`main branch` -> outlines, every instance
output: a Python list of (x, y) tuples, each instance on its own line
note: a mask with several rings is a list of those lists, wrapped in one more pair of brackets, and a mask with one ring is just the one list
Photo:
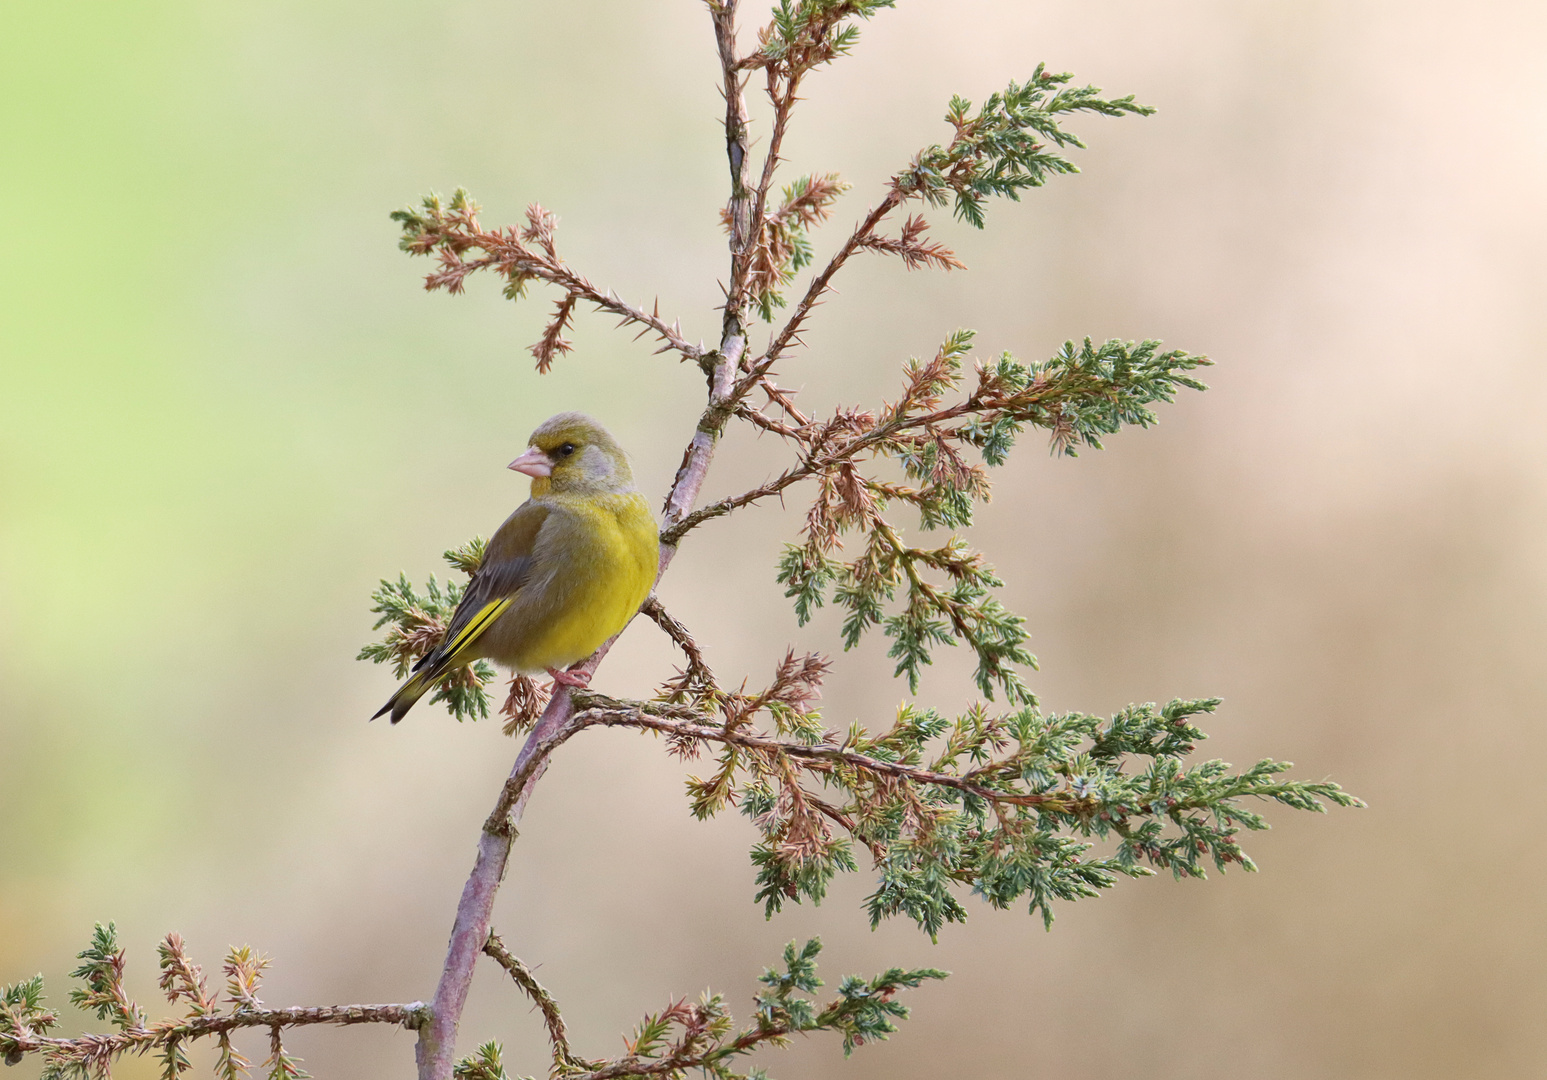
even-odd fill
[[(488, 938), (492, 909), (523, 810), (554, 749), (577, 730), (572, 695), (562, 687), (557, 690), (520, 751), (494, 809), (480, 834), (475, 864), (458, 905), (447, 956), (428, 1022), (421, 1028), (416, 1053), (419, 1080), (450, 1080), (454, 1066), (456, 1033), (478, 956)], [(720, 434), (732, 412), (734, 373), (746, 348), (744, 303), (727, 300), (719, 349), (696, 357), (708, 380), (708, 400), (666, 499), (664, 521), (667, 533), (693, 509), (708, 470)], [(731, 286), (727, 296), (735, 297), (745, 273), (752, 193), (747, 184), (749, 143), (748, 120), (736, 50), (736, 0), (721, 0), (710, 7), (721, 66), (726, 104), (725, 137), (731, 176)], [(658, 575), (664, 574), (676, 552), (675, 534), (663, 534)], [(580, 669), (592, 673), (612, 645), (609, 640)]]

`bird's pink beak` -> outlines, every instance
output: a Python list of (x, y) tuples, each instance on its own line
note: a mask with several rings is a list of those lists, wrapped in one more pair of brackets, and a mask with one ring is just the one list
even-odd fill
[(529, 448), (519, 457), (510, 463), (508, 468), (535, 478), (546, 478), (552, 475), (553, 465), (548, 456), (535, 446)]

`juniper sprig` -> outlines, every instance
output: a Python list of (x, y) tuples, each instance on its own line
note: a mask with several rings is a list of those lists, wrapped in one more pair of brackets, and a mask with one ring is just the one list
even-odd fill
[[(995, 714), (980, 702), (954, 718), (904, 703), (888, 730), (876, 735), (856, 722), (842, 732), (826, 730), (806, 704), (818, 694), (817, 658), (804, 658), (798, 668), (788, 659), (774, 685), (757, 696), (699, 697), (694, 708), (665, 702), (620, 701), (592, 693), (578, 694), (574, 725), (630, 727), (666, 735), (674, 753), (691, 758), (718, 745), (716, 773), (686, 781), (694, 815), (705, 818), (733, 805), (754, 822), (760, 836), (752, 851), (761, 900), (770, 918), (788, 901), (821, 901), (836, 873), (857, 871), (856, 849), (868, 853), (878, 881), (866, 904), (872, 925), (901, 913), (934, 938), (945, 924), (967, 919), (958, 893), (971, 892), (998, 909), (1022, 900), (1051, 927), (1055, 904), (1095, 896), (1120, 880), (1166, 871), (1178, 878), (1205, 878), (1207, 867), (1257, 869), (1240, 845), (1239, 833), (1268, 827), (1248, 801), (1274, 802), (1294, 809), (1323, 812), (1326, 805), (1362, 806), (1335, 783), (1281, 780), (1291, 764), (1265, 759), (1238, 773), (1221, 760), (1185, 763), (1206, 736), (1192, 721), (1217, 709), (1217, 698), (1134, 705), (1106, 718), (1078, 712), (1046, 713), (1033, 705)], [(749, 707), (758, 701), (774, 722), (772, 733), (754, 727)]]
[[(411, 255), (436, 255), (440, 267), (426, 276), (424, 288), (458, 294), (464, 289), (467, 276), (489, 269), (504, 279), (503, 293), (510, 300), (522, 299), (533, 280), (559, 287), (564, 292), (540, 341), (530, 348), (539, 372), (547, 372), (556, 357), (570, 351), (570, 343), (562, 337), (576, 305), (583, 302), (621, 318), (621, 325), (634, 323), (663, 342), (662, 351), (672, 349), (693, 360), (704, 353), (681, 337), (679, 326), (664, 323), (657, 308), (652, 314), (625, 302), (573, 271), (559, 256), (555, 242), (556, 216), (534, 203), (528, 207), (525, 226), (485, 230), (477, 218), (480, 208), (465, 189), (457, 188), (449, 200), (434, 192), (424, 197), (419, 206), (394, 211), (390, 217), (401, 226), (400, 249)], [(472, 251), (482, 253), (473, 259), (466, 256)]]
[(426, 1021), (424, 1004), (358, 1005), (309, 1008), (265, 1009), (255, 995), (268, 959), (246, 946), (231, 948), (225, 962), (229, 1008), (223, 1007), (178, 935), (169, 933), (158, 946), (161, 988), (172, 1005), (183, 1004), (182, 1015), (151, 1021), (127, 996), (123, 983), (126, 964), (113, 924), (96, 925), (90, 945), (78, 955), (84, 963), (70, 975), (84, 984), (70, 993), (72, 1003), (112, 1022), (115, 1032), (57, 1039), (47, 1033), (59, 1023), (56, 1015), (43, 1007), (43, 976), (0, 989), (0, 1060), (14, 1065), (31, 1053), (42, 1058), (41, 1080), (107, 1080), (116, 1061), (127, 1054), (153, 1054), (160, 1060), (162, 1080), (175, 1080), (192, 1068), (185, 1047), (199, 1039), (213, 1039), (216, 1047), (215, 1075), (221, 1080), (241, 1080), (249, 1074), (251, 1063), (232, 1043), (232, 1033), (254, 1027), (269, 1032), (270, 1057), (264, 1062), (268, 1080), (307, 1080), (299, 1060), (283, 1048), (283, 1029), (320, 1024), (343, 1025), (381, 1022), (416, 1029)]
[[(392, 627), (381, 641), (369, 643), (362, 648), (356, 659), (391, 664), (396, 679), (404, 679), (416, 662), (439, 645), (466, 586), (450, 580), (443, 585), (431, 574), (422, 593), (417, 592), (405, 573), (395, 581), (383, 579), (373, 595), (372, 613), (380, 615), (372, 628)], [(430, 704), (444, 702), (459, 721), (488, 718), (490, 701), (485, 687), (496, 678), (496, 671), (484, 660), (455, 669), (439, 682), (429, 699)], [(486, 540), (477, 536), (461, 548), (445, 551), (442, 556), (452, 568), (470, 576), (482, 561)]]
[(1076, 166), (1048, 146), (1085, 148), (1079, 138), (1062, 128), (1059, 118), (1068, 113), (1089, 112), (1112, 117), (1153, 114), (1153, 108), (1135, 103), (1132, 95), (1111, 99), (1103, 99), (1095, 86), (1068, 87), (1072, 73), (1049, 73), (1041, 63), (1025, 83), (1011, 82), (1004, 91), (992, 93), (974, 115), (971, 102), (959, 96), (952, 97), (945, 118), (955, 131), (950, 144), (932, 146), (918, 153), (910, 167), (893, 178), (893, 189), (904, 198), (917, 197), (936, 207), (952, 200), (956, 216), (979, 229), (985, 227), (984, 206), (989, 197), (1003, 197), (1018, 201), (1023, 190), (1043, 186), (1051, 176), (1079, 172)]
[[(1022, 618), (1005, 608), (994, 593), (1003, 584), (985, 558), (956, 533), (936, 547), (908, 544), (887, 511), (893, 504), (911, 507), (922, 530), (970, 527), (975, 506), (992, 497), (988, 468), (1003, 465), (1026, 427), (1044, 428), (1054, 451), (1073, 456), (1081, 446), (1101, 448), (1102, 438), (1129, 424), (1146, 428), (1156, 420), (1151, 406), (1172, 400), (1179, 388), (1205, 389), (1188, 373), (1211, 362), (1178, 350), (1161, 351), (1158, 341), (1067, 344), (1045, 363), (1023, 364), (1007, 353), (974, 367), (972, 390), (948, 405), (945, 395), (959, 391), (974, 334), (962, 329), (949, 337), (929, 362), (907, 362), (902, 396), (874, 411), (845, 408), (825, 420), (807, 419), (799, 426), (768, 423), (797, 448), (800, 462), (760, 487), (691, 513), (665, 535), (674, 540), (703, 522), (769, 497), (809, 478), (817, 486), (799, 544), (787, 544), (777, 575), (803, 626), (829, 600), (844, 608), (843, 645), (852, 649), (869, 629), (879, 626), (893, 641), (890, 654), (914, 691), (936, 645), (966, 644), (978, 659), (974, 682), (990, 698), (998, 687), (1012, 704), (1034, 700), (1015, 667), (1034, 667)], [(858, 557), (843, 560), (835, 555), (850, 531), (865, 537)], [(889, 463), (901, 472), (892, 480), (874, 467)]]

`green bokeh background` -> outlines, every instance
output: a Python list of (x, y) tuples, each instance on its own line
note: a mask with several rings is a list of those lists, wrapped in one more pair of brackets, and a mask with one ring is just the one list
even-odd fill
[[(906, 926), (864, 928), (862, 873), (824, 905), (765, 920), (753, 905), (745, 822), (692, 823), (672, 764), (652, 740), (606, 732), (567, 745), (532, 804), (495, 922), (564, 1003), (582, 1053), (608, 1053), (641, 1012), (713, 984), (744, 1009), (753, 977), (787, 939), (822, 933), (829, 974), (909, 962), (955, 969), (893, 1041), (854, 1056), (816, 1039), (766, 1062), (775, 1076), (1432, 1077), (1545, 1076), (1541, 759), (1547, 747), (1547, 427), (1543, 423), (1547, 18), (1529, 2), (904, 2), (869, 25), (857, 56), (816, 78), (788, 148), (792, 170), (837, 170), (856, 187), (818, 246), (824, 252), (914, 149), (942, 138), (942, 104), (955, 91), (978, 98), (1041, 61), (1162, 108), (1151, 120), (1081, 120), (1083, 174), (993, 209), (984, 235), (933, 217), (972, 270), (912, 276), (879, 259), (855, 265), (785, 377), (817, 404), (871, 402), (894, 391), (896, 366), (962, 324), (978, 328), (981, 354), (1046, 355), (1067, 336), (1153, 337), (1216, 357), (1211, 391), (1164, 410), (1161, 426), (1068, 462), (1026, 444), (975, 534), (1002, 570), (1044, 665), (1034, 684), (1051, 708), (1114, 709), (1129, 701), (1217, 693), (1228, 699), (1209, 750), (1232, 761), (1284, 756), (1369, 798), (1372, 809), (1316, 819), (1282, 813), (1252, 849), (1264, 872), (1199, 883), (1141, 882), (1063, 912), (1057, 928), (983, 908), (932, 946)], [(524, 349), (540, 332), (547, 299), (512, 307), (485, 281), (458, 298), (424, 294), (385, 214), (427, 189), (467, 185), (501, 223), (536, 199), (561, 216), (561, 251), (590, 277), (712, 339), (724, 261), (719, 103), (707, 18), (698, 2), (60, 3), (8, 6), (0, 45), (0, 189), (9, 208), (0, 273), (0, 983), (45, 971), (56, 1003), (93, 920), (118, 920), (141, 1002), (154, 1000), (153, 942), (176, 928), (211, 968), (228, 944), (249, 942), (278, 956), (267, 998), (281, 1004), (428, 998), (478, 826), (515, 748), (491, 723), (459, 727), (428, 708), (397, 729), (362, 722), (391, 689), (386, 673), (354, 662), (377, 578), (441, 570), (437, 552), (494, 527), (525, 490), (502, 466), (549, 413), (586, 408), (620, 434), (652, 499), (663, 495), (701, 401), (701, 377), (587, 315), (553, 374), (538, 378)], [(686, 545), (662, 596), (705, 639), (724, 679), (763, 678), (786, 644), (833, 648), (831, 622), (798, 631), (772, 581), (772, 561), (802, 510), (794, 500), (707, 527)], [(370, 1030), (296, 1035), (317, 1077), (411, 1076), (410, 1036)], [(511, 989), (481, 974), (462, 1039), (503, 1038), (515, 1071), (543, 1070), (540, 1027)], [(903, 693), (877, 643), (848, 656), (827, 691), (829, 722), (883, 722)], [(597, 682), (609, 691), (647, 692), (674, 660), (645, 627), (633, 628)], [(740, 435), (728, 441), (710, 488), (732, 491), (780, 466), (779, 447)], [(966, 662), (946, 656), (920, 699), (959, 707)]]

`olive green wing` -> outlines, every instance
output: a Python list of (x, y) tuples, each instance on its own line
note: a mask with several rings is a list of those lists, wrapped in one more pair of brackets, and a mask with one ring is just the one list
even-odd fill
[(549, 515), (548, 507), (528, 500), (499, 527), (489, 542), (482, 562), (470, 581), (448, 627), (443, 643), (419, 661), (414, 671), (443, 662), (454, 666), (456, 654), (467, 649), (508, 607), (530, 574), (537, 537)]
[(393, 723), (397, 723), (408, 710), (451, 669), (458, 666), (480, 636), (506, 612), (530, 574), (537, 537), (549, 515), (549, 508), (528, 500), (505, 521), (490, 540), (482, 562), (473, 575), (449, 623), (442, 643), (414, 664), (411, 677), (371, 719), (391, 711)]

